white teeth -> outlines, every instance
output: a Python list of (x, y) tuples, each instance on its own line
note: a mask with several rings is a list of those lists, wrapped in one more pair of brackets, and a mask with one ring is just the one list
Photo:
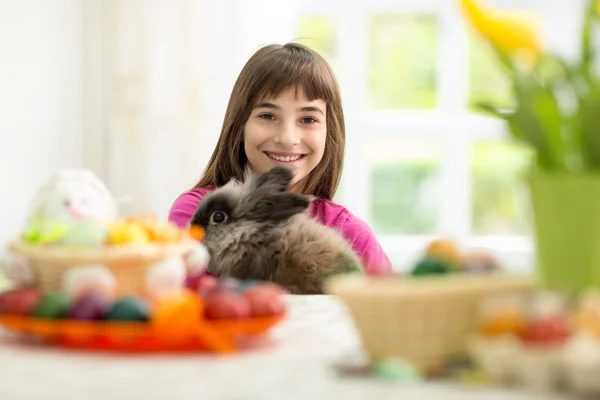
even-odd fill
[(278, 161), (287, 162), (295, 161), (301, 158), (302, 156), (303, 155), (287, 156), (278, 156), (273, 154), (267, 153), (268, 156), (273, 159)]

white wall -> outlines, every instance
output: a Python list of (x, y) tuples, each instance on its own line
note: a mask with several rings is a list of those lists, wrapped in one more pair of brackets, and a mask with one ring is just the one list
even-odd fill
[(0, 210), (0, 246), (4, 247), (8, 241), (19, 232), (35, 191), (57, 170), (63, 168), (79, 167), (83, 165), (82, 124), (83, 119), (82, 74), (83, 68), (82, 45), (82, 3), (77, 0), (0, 0), (0, 178), (3, 193)]
[[(86, 124), (93, 120), (104, 124), (103, 136), (106, 154), (103, 178), (116, 196), (131, 195), (133, 200), (120, 206), (121, 215), (154, 212), (161, 219), (165, 219), (175, 198), (192, 187), (201, 175), (216, 144), (230, 93), (239, 72), (249, 57), (263, 44), (289, 42), (295, 35), (296, 1), (258, 0), (199, 0), (174, 2), (170, 0), (135, 1), (115, 0), (108, 2), (86, 0), (86, 28), (90, 47), (102, 49), (101, 62), (105, 71), (93, 71), (85, 83), (89, 101), (102, 97), (105, 102), (97, 104), (105, 110), (90, 106)], [(92, 15), (101, 16), (101, 21), (96, 30), (89, 30)], [(87, 54), (89, 61), (99, 53)], [(104, 80), (104, 85), (97, 85), (98, 79)]]

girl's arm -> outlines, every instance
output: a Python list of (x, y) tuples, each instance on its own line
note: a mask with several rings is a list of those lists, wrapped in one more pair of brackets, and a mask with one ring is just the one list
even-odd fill
[(179, 196), (174, 202), (171, 208), (168, 218), (169, 221), (174, 223), (182, 228), (186, 227), (193, 216), (201, 200), (209, 191), (205, 189), (194, 189)]
[(367, 273), (377, 275), (384, 275), (392, 272), (392, 266), (388, 257), (377, 239), (370, 226), (364, 221), (348, 212), (345, 221), (341, 226), (342, 233), (346, 239), (352, 246), (361, 259)]

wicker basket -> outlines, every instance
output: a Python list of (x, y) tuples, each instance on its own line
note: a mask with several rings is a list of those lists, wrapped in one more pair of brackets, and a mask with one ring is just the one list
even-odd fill
[(395, 357), (400, 357), (410, 361), (425, 373), (432, 373), (442, 367), (449, 357), (467, 354), (467, 340), (476, 327), (479, 302), (487, 296), (511, 292), (531, 292), (534, 287), (534, 281), (528, 278), (505, 276), (492, 276), (448, 275), (444, 276), (411, 278), (405, 277), (392, 278), (357, 276), (342, 276), (334, 277), (326, 283), (326, 291), (338, 297), (346, 306), (360, 334), (364, 347), (374, 361)]
[(10, 249), (27, 260), (32, 271), (36, 289), (44, 293), (61, 291), (64, 276), (70, 269), (86, 265), (101, 265), (107, 268), (114, 276), (116, 280), (115, 295), (120, 296), (138, 295), (143, 293), (146, 272), (152, 263), (174, 256), (182, 256), (193, 247), (195, 242), (190, 240), (174, 243), (165, 243), (155, 242), (140, 244), (114, 245), (103, 247), (80, 247), (43, 246), (29, 243), (22, 240), (17, 240), (10, 244)]

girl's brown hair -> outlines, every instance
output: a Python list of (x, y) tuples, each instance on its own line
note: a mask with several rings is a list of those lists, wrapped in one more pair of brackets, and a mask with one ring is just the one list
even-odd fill
[(319, 54), (300, 44), (289, 43), (284, 45), (269, 45), (261, 48), (251, 57), (243, 68), (233, 88), (226, 112), (219, 139), (205, 172), (194, 188), (205, 187), (211, 185), (222, 186), (234, 177), (242, 181), (247, 160), (243, 144), (243, 133), (244, 127), (255, 105), (268, 98), (276, 97), (289, 88), (301, 88), (309, 100), (321, 99), (326, 102), (327, 136), (322, 160), (309, 175), (303, 193), (331, 200), (336, 192), (342, 173), (345, 144), (345, 126), (340, 94), (336, 79), (332, 70), (328, 64)]

